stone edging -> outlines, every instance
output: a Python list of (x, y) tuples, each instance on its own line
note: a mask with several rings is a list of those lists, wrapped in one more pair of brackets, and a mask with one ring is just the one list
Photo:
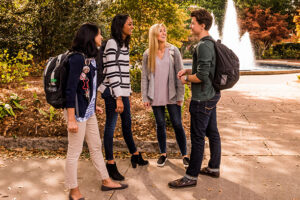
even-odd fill
[(240, 71), (240, 75), (271, 75), (286, 74), (300, 73), (300, 70), (278, 70), (276, 71)]
[[(32, 138), (18, 138), (6, 137), (0, 136), (0, 146), (3, 146), (8, 149), (27, 148), (25, 149), (31, 150), (35, 149), (40, 150), (66, 150), (68, 142), (67, 137), (55, 138), (51, 137), (51, 138), (44, 137)], [(158, 144), (157, 141), (136, 141), (136, 145), (138, 148), (138, 150), (142, 152), (155, 153), (159, 152)], [(168, 153), (176, 153), (180, 152), (177, 144), (175, 140), (167, 140), (167, 147)], [(128, 150), (124, 140), (114, 140), (114, 150), (127, 152)], [(190, 142), (188, 139), (187, 144), (187, 148), (189, 154), (190, 152)], [(86, 144), (84, 144), (84, 148), (88, 148)]]

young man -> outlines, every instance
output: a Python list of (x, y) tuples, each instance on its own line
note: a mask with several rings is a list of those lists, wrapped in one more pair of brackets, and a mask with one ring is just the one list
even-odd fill
[[(192, 147), (189, 166), (184, 177), (169, 183), (169, 187), (178, 188), (196, 186), (198, 173), (214, 177), (219, 177), (219, 169), (221, 157), (221, 143), (216, 120), (216, 106), (220, 98), (220, 92), (214, 90), (211, 80), (214, 76), (215, 71), (216, 59), (215, 51), (213, 42), (207, 39), (212, 39), (208, 32), (212, 24), (212, 17), (210, 13), (204, 9), (199, 9), (191, 13), (192, 21), (190, 26), (193, 34), (200, 40), (193, 55), (193, 62), (192, 69), (184, 69), (178, 72), (178, 77), (184, 85), (185, 84), (191, 81), (192, 97), (189, 110), (191, 115), (191, 139)], [(211, 156), (208, 166), (200, 170), (203, 158), (205, 143), (205, 135), (209, 138)]]

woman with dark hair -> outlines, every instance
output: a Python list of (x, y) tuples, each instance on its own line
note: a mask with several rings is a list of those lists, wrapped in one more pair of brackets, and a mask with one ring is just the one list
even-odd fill
[(123, 136), (129, 150), (132, 155), (131, 160), (132, 167), (134, 168), (138, 165), (147, 165), (149, 161), (145, 161), (137, 150), (133, 138), (131, 128), (131, 123), (130, 102), (129, 98), (131, 93), (131, 89), (129, 71), (129, 43), (133, 28), (133, 23), (131, 17), (128, 15), (117, 14), (113, 19), (111, 27), (111, 35), (112, 39), (108, 40), (103, 55), (104, 68), (103, 72), (105, 79), (99, 88), (105, 101), (106, 117), (106, 121), (104, 133), (104, 142), (107, 164), (106, 164), (108, 172), (111, 178), (115, 180), (124, 180), (124, 176), (120, 174), (116, 166), (113, 155), (113, 135), (119, 113), (121, 115), (122, 127)]
[(71, 200), (83, 200), (82, 194), (80, 193), (77, 181), (77, 163), (82, 150), (84, 138), (85, 138), (88, 145), (92, 161), (97, 171), (98, 177), (102, 179), (102, 183), (101, 190), (106, 191), (116, 189), (123, 189), (127, 187), (127, 185), (114, 182), (110, 179), (103, 158), (101, 147), (101, 143), (97, 121), (95, 113), (103, 113), (102, 109), (96, 105), (97, 94), (96, 85), (97, 81), (96, 64), (94, 57), (97, 55), (98, 51), (97, 47), (101, 46), (102, 37), (99, 29), (96, 25), (90, 24), (85, 24), (80, 27), (75, 36), (71, 50), (71, 52), (75, 52), (69, 57), (68, 74), (67, 82), (65, 91), (66, 99), (66, 103), (64, 111), (64, 116), (67, 122), (68, 132), (68, 147), (65, 170), (65, 184), (68, 189), (70, 189), (69, 198)]

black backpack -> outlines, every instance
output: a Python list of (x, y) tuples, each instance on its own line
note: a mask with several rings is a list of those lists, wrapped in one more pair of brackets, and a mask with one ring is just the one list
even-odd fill
[[(105, 75), (103, 73), (104, 67), (103, 56), (104, 52), (107, 42), (108, 41), (103, 41), (99, 50), (97, 57), (95, 58), (97, 66), (97, 88), (98, 88), (105, 78)], [(118, 60), (120, 53), (120, 48), (118, 44), (117, 47), (116, 60), (119, 67), (119, 71), (121, 72), (120, 66)]]
[[(55, 108), (64, 108), (66, 99), (65, 98), (64, 89), (65, 91), (67, 77), (68, 75), (67, 66), (69, 62), (69, 57), (74, 54), (80, 52), (72, 52), (68, 51), (55, 57), (52, 57), (48, 59), (43, 75), (44, 89), (46, 96), (46, 101)], [(79, 54), (81, 54), (85, 57), (82, 53)]]
[(239, 59), (233, 51), (223, 44), (222, 44), (220, 40), (216, 41), (212, 39), (208, 38), (205, 39), (213, 42), (214, 44), (216, 55), (216, 65), (214, 79), (211, 74), (209, 76), (212, 82), (213, 86), (216, 91), (218, 91), (231, 88), (238, 82), (239, 78), (239, 68), (240, 66)]

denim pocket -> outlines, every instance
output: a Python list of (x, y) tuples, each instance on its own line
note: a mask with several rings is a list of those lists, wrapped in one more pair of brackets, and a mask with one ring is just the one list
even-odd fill
[(206, 101), (194, 101), (192, 100), (190, 104), (190, 110), (189, 108), (190, 113), (199, 113), (199, 112), (203, 113), (207, 115), (210, 115), (211, 111), (216, 108), (216, 106), (218, 101), (218, 97), (217, 99), (213, 99)]
[(205, 102), (205, 109), (204, 110), (205, 114), (210, 114), (211, 111), (215, 108), (216, 108), (216, 105), (217, 101), (209, 101), (211, 100)]
[(190, 104), (190, 110), (189, 108), (190, 113), (197, 113), (201, 112), (206, 114), (205, 110), (206, 104), (206, 102), (204, 101), (196, 101), (192, 100)]

